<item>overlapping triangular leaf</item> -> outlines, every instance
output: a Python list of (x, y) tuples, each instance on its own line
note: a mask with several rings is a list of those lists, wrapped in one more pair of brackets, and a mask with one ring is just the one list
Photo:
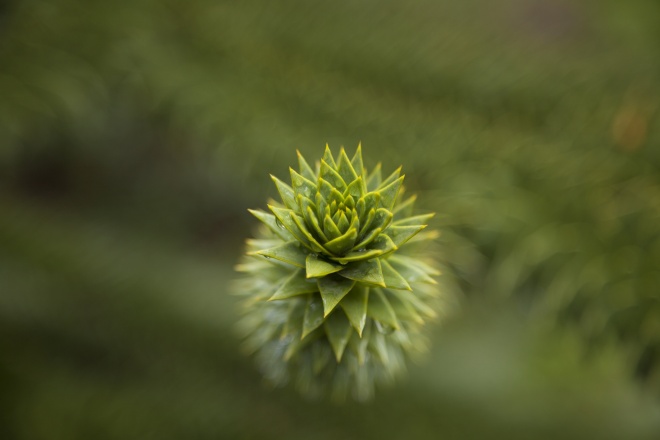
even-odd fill
[(400, 325), (395, 313), (385, 295), (381, 289), (372, 289), (370, 292), (368, 304), (368, 316), (378, 321), (382, 324), (388, 325), (394, 329), (399, 329)]
[(281, 285), (269, 299), (269, 301), (275, 300), (279, 300), (318, 291), (317, 283), (309, 280), (305, 276), (305, 271), (302, 269), (298, 269)]
[(298, 241), (293, 240), (272, 248), (257, 251), (256, 254), (261, 255), (268, 258), (272, 258), (298, 267), (305, 268), (305, 262), (308, 252), (305, 252)]
[(383, 275), (379, 259), (377, 257), (372, 259), (359, 261), (347, 264), (345, 269), (338, 274), (344, 277), (361, 283), (370, 285), (385, 286)]
[(327, 316), (353, 287), (355, 285), (355, 281), (335, 274), (330, 274), (317, 280), (318, 289), (319, 289), (323, 303), (324, 311), (324, 315)]
[(345, 268), (339, 264), (329, 262), (323, 259), (319, 258), (319, 256), (315, 254), (309, 254), (306, 259), (306, 275), (308, 278), (317, 277), (323, 277), (332, 273), (335, 273)]
[(364, 286), (356, 285), (344, 298), (340, 303), (341, 308), (343, 309), (351, 324), (361, 338), (364, 327), (366, 323), (369, 288)]
[(345, 349), (351, 335), (352, 329), (350, 324), (346, 316), (341, 310), (337, 310), (326, 319), (324, 325), (329, 341), (334, 351), (337, 362), (341, 361)]

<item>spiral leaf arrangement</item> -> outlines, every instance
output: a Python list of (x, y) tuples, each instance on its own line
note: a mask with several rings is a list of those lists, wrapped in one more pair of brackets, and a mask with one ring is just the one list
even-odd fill
[(375, 383), (391, 381), (405, 366), (406, 354), (425, 350), (426, 341), (421, 331), (426, 319), (437, 317), (438, 290), (433, 276), (439, 275), (427, 246), (437, 234), (423, 230), (433, 214), (413, 215), (415, 196), (403, 197), (401, 167), (383, 180), (379, 163), (369, 174), (364, 168), (360, 145), (351, 160), (342, 147), (336, 160), (328, 146), (314, 169), (298, 152), (298, 171), (290, 168), (291, 186), (271, 175), (282, 200), (281, 204), (272, 200), (268, 206), (271, 212), (249, 210), (263, 224), (256, 238), (247, 240), (247, 253), (236, 269), (246, 274), (236, 285), (236, 293), (245, 296), (244, 315), (239, 325), (245, 337), (245, 348), (255, 353), (263, 374), (272, 383), (281, 385), (292, 380), (303, 393), (314, 396), (327, 394), (342, 400), (349, 392), (360, 401), (372, 396)]

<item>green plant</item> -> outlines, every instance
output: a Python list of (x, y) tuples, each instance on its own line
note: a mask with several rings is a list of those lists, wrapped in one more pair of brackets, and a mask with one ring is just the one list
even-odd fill
[(239, 326), (246, 339), (245, 348), (255, 353), (262, 372), (268, 381), (280, 385), (293, 380), (302, 393), (313, 396), (329, 393), (342, 400), (350, 390), (356, 399), (365, 400), (372, 396), (375, 383), (390, 382), (404, 369), (406, 354), (424, 351), (426, 342), (421, 330), (425, 321), (438, 316), (438, 305), (443, 298), (434, 277), (439, 274), (432, 253), (436, 231), (425, 231), (426, 223), (434, 214), (412, 215), (416, 196), (403, 197), (401, 168), (382, 179), (380, 163), (368, 174), (363, 164), (360, 145), (351, 160), (342, 147), (336, 160), (328, 146), (314, 170), (298, 152), (299, 171), (290, 169), (291, 186), (272, 176), (283, 203), (271, 201), (269, 208), (272, 213), (257, 210), (249, 211), (263, 223), (255, 238), (247, 240), (247, 253), (236, 269), (246, 274), (236, 285), (236, 292), (245, 296), (243, 317)]

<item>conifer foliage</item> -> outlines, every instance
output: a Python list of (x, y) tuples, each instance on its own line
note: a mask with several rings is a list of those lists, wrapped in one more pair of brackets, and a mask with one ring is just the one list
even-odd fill
[(311, 396), (329, 395), (340, 400), (350, 394), (360, 401), (372, 397), (375, 383), (390, 382), (404, 369), (407, 354), (424, 350), (427, 344), (421, 330), (428, 319), (437, 317), (442, 295), (434, 276), (439, 275), (430, 247), (437, 233), (425, 229), (433, 214), (414, 215), (415, 196), (403, 196), (401, 168), (383, 178), (380, 163), (368, 173), (363, 164), (361, 145), (350, 160), (343, 147), (335, 158), (327, 145), (322, 159), (313, 167), (298, 152), (298, 170), (290, 169), (291, 185), (272, 176), (282, 202), (271, 201), (268, 212), (261, 210), (250, 211), (262, 224), (255, 238), (247, 239), (247, 252), (236, 269), (244, 274), (235, 286), (236, 293), (244, 297), (244, 312), (239, 327), (245, 338), (245, 348), (255, 354), (261, 370), (267, 380), (277, 385), (293, 382), (302, 393)]

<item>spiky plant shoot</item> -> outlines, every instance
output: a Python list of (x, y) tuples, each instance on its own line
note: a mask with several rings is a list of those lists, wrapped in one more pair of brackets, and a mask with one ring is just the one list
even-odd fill
[(349, 393), (359, 401), (372, 397), (375, 383), (390, 382), (405, 369), (406, 355), (424, 350), (427, 344), (421, 328), (428, 319), (436, 318), (440, 292), (434, 279), (439, 273), (427, 247), (438, 234), (424, 229), (433, 214), (413, 215), (415, 196), (403, 196), (401, 167), (383, 179), (380, 163), (368, 173), (364, 166), (360, 145), (350, 160), (343, 148), (335, 158), (327, 145), (324, 155), (314, 168), (298, 152), (298, 170), (290, 169), (290, 185), (271, 175), (282, 201), (268, 204), (269, 211), (249, 210), (262, 224), (255, 238), (247, 240), (247, 252), (236, 269), (245, 275), (236, 283), (235, 291), (244, 297), (244, 313), (239, 325), (247, 350), (255, 354), (262, 373), (269, 382), (279, 385), (292, 381), (301, 392), (309, 396), (329, 395), (341, 400)]

